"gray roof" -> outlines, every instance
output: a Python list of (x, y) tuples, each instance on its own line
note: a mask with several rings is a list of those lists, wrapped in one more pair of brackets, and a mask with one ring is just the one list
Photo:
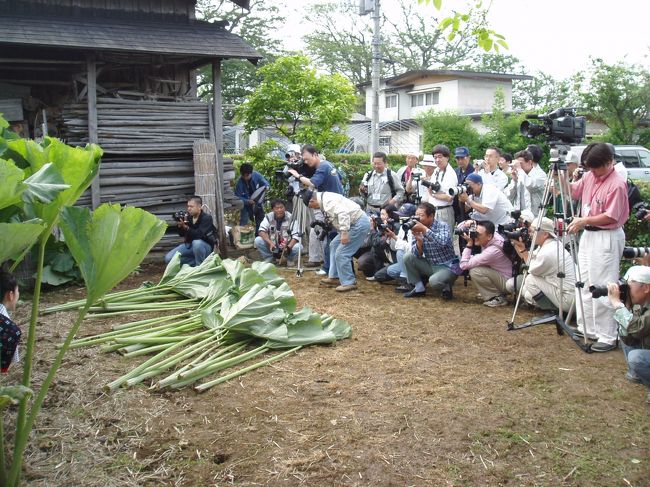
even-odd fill
[[(535, 79), (531, 76), (514, 74), (502, 73), (482, 72), (463, 70), (454, 70), (440, 69), (438, 70), (418, 70), (408, 71), (399, 75), (388, 78), (383, 78), (387, 86), (400, 86), (413, 84), (416, 80), (432, 76), (442, 76), (454, 78), (483, 79), (498, 80), (506, 81), (511, 80), (530, 80)], [(367, 82), (357, 85), (360, 87), (369, 86), (372, 82)]]
[(255, 61), (261, 58), (260, 54), (239, 37), (226, 31), (221, 25), (197, 20), (159, 22), (127, 21), (108, 18), (104, 19), (65, 18), (9, 15), (0, 15), (0, 45), (37, 46), (120, 52), (131, 52), (205, 57), (240, 58)]

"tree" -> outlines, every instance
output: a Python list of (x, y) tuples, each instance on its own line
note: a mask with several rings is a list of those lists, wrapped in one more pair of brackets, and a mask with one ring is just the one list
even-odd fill
[(478, 154), (480, 136), (474, 127), (472, 127), (470, 118), (466, 116), (461, 116), (456, 113), (444, 112), (435, 112), (432, 110), (418, 117), (418, 124), (423, 128), (423, 153), (430, 153), (433, 147), (437, 144), (445, 144), (453, 151), (454, 147), (465, 146), (469, 148), (471, 154)]
[(321, 149), (337, 149), (348, 139), (344, 131), (355, 104), (354, 86), (340, 74), (318, 75), (306, 56), (288, 56), (279, 58), (274, 62), (259, 69), (260, 80), (257, 88), (237, 110), (237, 120), (242, 122), (247, 132), (270, 125), (294, 143), (313, 143)]
[[(271, 35), (276, 28), (285, 21), (278, 6), (262, 0), (251, 0), (249, 11), (238, 7), (228, 0), (198, 0), (197, 7), (198, 16), (206, 20), (211, 20), (215, 19), (227, 21), (226, 30), (241, 37), (261, 54), (264, 58), (259, 64), (260, 66), (271, 61), (283, 52), (280, 42)], [(222, 93), (224, 109), (224, 116), (229, 119), (233, 117), (234, 113), (233, 107), (240, 105), (253, 90), (257, 79), (256, 74), (258, 67), (245, 60), (229, 59), (222, 62)], [(211, 66), (206, 66), (200, 71), (199, 92), (201, 97), (212, 98), (212, 79)]]
[(609, 128), (608, 141), (617, 144), (628, 144), (636, 142), (639, 127), (642, 121), (647, 120), (650, 115), (650, 72), (641, 66), (631, 65), (621, 62), (614, 64), (607, 64), (601, 59), (593, 59), (591, 69), (580, 95), (584, 108), (594, 117), (603, 121)]

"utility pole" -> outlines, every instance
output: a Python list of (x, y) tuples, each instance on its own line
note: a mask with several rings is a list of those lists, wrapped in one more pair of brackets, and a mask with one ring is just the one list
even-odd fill
[(380, 0), (374, 0), (372, 15), (373, 21), (372, 59), (372, 91), (373, 98), (371, 119), (370, 142), (370, 156), (379, 150), (379, 91), (381, 67), (380, 38)]

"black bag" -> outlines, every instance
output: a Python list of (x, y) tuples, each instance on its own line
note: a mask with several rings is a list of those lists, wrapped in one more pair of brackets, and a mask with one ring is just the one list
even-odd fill
[(631, 213), (636, 204), (644, 202), (640, 192), (639, 188), (634, 184), (632, 180), (628, 179), (627, 182), (627, 192), (629, 208)]

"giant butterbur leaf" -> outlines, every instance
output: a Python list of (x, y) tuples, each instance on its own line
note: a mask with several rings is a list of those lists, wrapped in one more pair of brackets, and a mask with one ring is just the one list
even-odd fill
[(0, 223), (0, 264), (8, 260), (16, 258), (35, 243), (41, 233), (44, 229), (43, 223), (39, 220), (30, 220), (30, 221), (19, 223)]
[(23, 196), (29, 200), (36, 200), (46, 204), (51, 203), (58, 194), (63, 191), (70, 188), (70, 185), (66, 184), (55, 166), (51, 163), (47, 163), (41, 167), (38, 171), (25, 180), (24, 184), (28, 187)]
[(165, 231), (166, 224), (151, 214), (141, 209), (129, 207), (122, 208), (116, 204), (103, 204), (92, 213), (87, 208), (67, 207), (62, 210), (61, 225), (68, 246), (80, 269), (88, 290), (87, 303), (94, 303), (136, 268), (154, 245), (159, 241)]
[(24, 176), (23, 170), (19, 168), (11, 161), (0, 159), (0, 209), (5, 208), (20, 203), (22, 194), (27, 189), (23, 182)]

